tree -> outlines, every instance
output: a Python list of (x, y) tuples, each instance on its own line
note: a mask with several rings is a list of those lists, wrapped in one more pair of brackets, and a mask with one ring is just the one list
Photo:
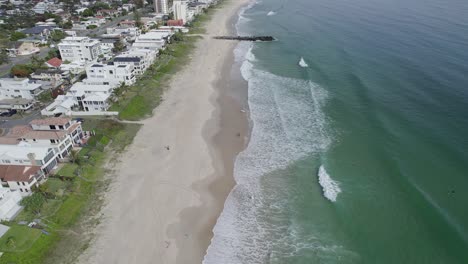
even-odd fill
[(136, 9), (134, 12), (134, 19), (137, 27), (141, 27), (142, 25), (141, 19), (141, 15)]
[(9, 62), (9, 58), (8, 53), (6, 50), (2, 49), (0, 52), (0, 65), (6, 63), (8, 63)]
[(46, 201), (46, 200), (43, 194), (39, 193), (35, 192), (37, 193), (34, 193), (30, 196), (25, 197), (21, 200), (20, 205), (24, 207), (26, 211), (32, 212), (35, 214), (39, 214), (43, 205)]
[(144, 7), (144, 0), (134, 0), (134, 3), (138, 9)]
[(177, 31), (177, 33), (176, 31), (172, 37), (172, 40), (175, 42), (179, 42), (184, 40), (184, 38), (183, 34), (179, 31)]
[(44, 58), (47, 60), (54, 58), (54, 57), (61, 58), (60, 55), (60, 54), (59, 50), (55, 48), (56, 49), (53, 49), (49, 50), (49, 51), (46, 57)]
[(12, 67), (10, 71), (11, 75), (18, 77), (24, 78), (29, 76), (33, 71), (31, 67), (29, 65), (23, 64), (17, 64)]
[(23, 38), (26, 38), (27, 36), (26, 34), (22, 32), (16, 32), (18, 31), (14, 32), (13, 32), (10, 37), (11, 42), (12, 41), (16, 41)]
[(71, 29), (73, 26), (73, 24), (71, 20), (67, 20), (67, 21), (62, 23), (62, 28), (65, 29)]
[(124, 50), (126, 46), (125, 45), (122, 41), (123, 40), (118, 40), (118, 41), (114, 43), (114, 47), (112, 51), (115, 52), (120, 52)]
[(97, 28), (97, 25), (91, 25), (87, 26), (87, 29), (93, 29)]
[(59, 30), (55, 30), (51, 32), (50, 36), (52, 40), (52, 41), (57, 42), (58, 42), (66, 37), (66, 35), (63, 31)]
[(81, 162), (81, 158), (78, 152), (79, 151), (73, 150), (71, 150), (69, 157), (69, 158), (71, 162), (77, 164), (78, 166)]
[(88, 9), (86, 9), (82, 12), (82, 16), (86, 17), (93, 16), (94, 16), (94, 14), (93, 10), (86, 8)]

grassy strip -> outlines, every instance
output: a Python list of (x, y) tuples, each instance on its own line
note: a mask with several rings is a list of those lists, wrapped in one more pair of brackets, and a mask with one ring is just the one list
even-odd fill
[[(14, 222), (7, 223), (16, 234), (12, 235), (18, 241), (15, 248), (10, 247), (12, 241), (0, 240), (0, 250), (6, 253), (0, 258), (0, 263), (72, 263), (89, 243), (90, 236), (89, 232), (98, 222), (93, 219), (99, 211), (102, 198), (101, 195), (107, 188), (109, 181), (104, 178), (106, 172), (104, 166), (110, 156), (105, 154), (113, 153), (116, 155), (125, 149), (130, 144), (140, 127), (136, 124), (124, 124), (109, 120), (86, 120), (85, 130), (94, 130), (97, 134), (86, 148), (86, 160), (83, 155), (79, 168), (72, 164), (62, 169), (62, 173), (74, 168), (79, 171), (79, 176), (70, 182), (50, 178), (39, 190), (55, 198), (48, 199), (41, 209), (39, 215), (24, 210)], [(39, 218), (42, 225), (49, 235), (43, 234), (38, 230), (19, 225), (19, 221), (29, 222)], [(25, 232), (32, 232), (39, 231), (38, 238)], [(9, 239), (5, 235), (2, 239)], [(104, 146), (102, 142), (109, 144)], [(15, 231), (20, 230), (24, 232)]]
[(194, 34), (200, 34), (205, 32), (204, 25), (213, 16), (216, 6), (208, 8), (204, 13), (197, 16), (191, 24), (189, 35), (183, 35), (176, 41), (167, 45), (166, 49), (162, 51), (156, 61), (134, 85), (124, 88), (116, 102), (110, 109), (110, 111), (119, 111), (119, 119), (128, 120), (140, 120), (150, 117), (154, 108), (158, 106), (161, 101), (163, 92), (168, 86), (170, 78), (185, 65), (190, 61), (190, 53), (194, 50), (196, 41), (202, 37), (198, 36), (190, 36)]

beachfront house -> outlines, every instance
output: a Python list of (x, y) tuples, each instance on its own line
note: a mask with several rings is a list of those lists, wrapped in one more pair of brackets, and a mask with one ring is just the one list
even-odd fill
[(134, 83), (136, 79), (134, 73), (134, 65), (129, 64), (121, 65), (117, 65), (111, 62), (107, 64), (101, 64), (97, 63), (90, 65), (86, 68), (86, 72), (87, 78), (83, 80), (83, 83), (90, 85), (109, 85), (113, 87), (116, 87), (123, 83), (123, 84), (130, 85)]
[[(45, 177), (45, 176), (41, 169), (41, 166), (17, 165), (0, 165), (0, 177), (2, 188), (7, 188), (11, 191), (19, 194), (24, 197), (30, 195), (33, 187), (38, 187), (40, 183)], [(19, 199), (17, 196), (15, 200)]]

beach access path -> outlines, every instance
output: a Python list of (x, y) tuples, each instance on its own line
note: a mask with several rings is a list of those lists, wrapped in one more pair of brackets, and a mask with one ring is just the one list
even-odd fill
[[(143, 126), (126, 152), (119, 158), (120, 162), (114, 169), (111, 186), (102, 212), (103, 216), (96, 230), (97, 236), (88, 249), (80, 256), (79, 263), (136, 263), (140, 264), (153, 263), (163, 264), (182, 263), (201, 263), (212, 236), (211, 231), (222, 209), (226, 197), (233, 185), (232, 172), (227, 172), (224, 157), (211, 140), (220, 130), (219, 122), (216, 85), (224, 82), (219, 78), (224, 78), (223, 65), (233, 57), (232, 52), (237, 42), (231, 41), (214, 41), (211, 36), (229, 34), (230, 24), (241, 6), (246, 4), (248, 0), (226, 0), (216, 12), (206, 26), (207, 34), (198, 41), (191, 62), (172, 79), (170, 89), (164, 94), (164, 100), (154, 113), (153, 117), (143, 121)], [(232, 153), (240, 150), (245, 142), (233, 133), (226, 147), (235, 149)], [(239, 108), (235, 114), (243, 118)]]

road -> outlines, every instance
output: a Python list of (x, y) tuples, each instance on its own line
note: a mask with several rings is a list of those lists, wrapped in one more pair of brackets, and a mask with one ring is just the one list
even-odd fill
[[(18, 119), (11, 119), (11, 117), (0, 117), (0, 129), (2, 129), (4, 134), (8, 132), (8, 130), (15, 126), (18, 126), (27, 125), (34, 119), (39, 119), (41, 118), (40, 111), (38, 110), (34, 110), (33, 112), (22, 118)], [(14, 115), (17, 116), (18, 114)]]
[(40, 52), (35, 54), (23, 56), (19, 56), (12, 58), (10, 58), (10, 62), (6, 64), (0, 65), (0, 76), (3, 77), (9, 77), (10, 69), (16, 64), (25, 64), (30, 62), (31, 57), (35, 55), (42, 58), (46, 56), (50, 50), (50, 48), (48, 47), (41, 47)]

